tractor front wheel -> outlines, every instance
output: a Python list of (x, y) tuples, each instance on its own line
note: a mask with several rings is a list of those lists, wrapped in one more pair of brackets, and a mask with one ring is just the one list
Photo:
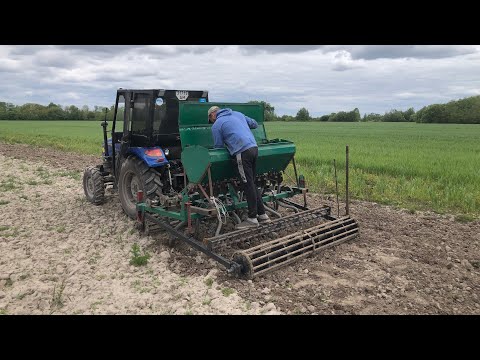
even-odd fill
[(105, 202), (105, 191), (104, 180), (98, 168), (94, 167), (88, 167), (84, 170), (83, 179), (83, 184), (84, 192), (88, 201), (95, 205), (99, 205)]
[(153, 168), (149, 168), (142, 160), (137, 158), (134, 156), (129, 156), (124, 162), (121, 167), (118, 186), (118, 190), (121, 204), (124, 211), (130, 218), (135, 219), (136, 217), (136, 200), (138, 191), (142, 190), (144, 194), (144, 199), (150, 199), (152, 200), (159, 195), (161, 195), (162, 187), (162, 183), (160, 179), (160, 175)]

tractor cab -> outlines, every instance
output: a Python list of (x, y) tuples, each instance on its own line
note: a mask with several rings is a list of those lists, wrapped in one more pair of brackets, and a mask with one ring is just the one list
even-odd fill
[(178, 117), (179, 113), (179, 103), (183, 101), (194, 102), (208, 102), (208, 91), (168, 90), (144, 90), (118, 89), (117, 94), (115, 108), (114, 121), (111, 133), (115, 132), (116, 124), (119, 121), (123, 121), (123, 131), (115, 133), (116, 140), (120, 142), (122, 137), (126, 137), (126, 142), (133, 147), (170, 146), (180, 145)]
[[(153, 155), (161, 152), (165, 159), (179, 159), (181, 154), (181, 147), (179, 129), (179, 102), (195, 102), (204, 103), (208, 102), (208, 91), (199, 90), (129, 89), (119, 89), (117, 92), (112, 129), (112, 138), (108, 140), (108, 149), (104, 154), (107, 158), (107, 163), (111, 162), (114, 168), (113, 173), (117, 175), (124, 158), (131, 153), (141, 153), (144, 148), (149, 149)], [(163, 166), (165, 162), (157, 162), (152, 165)], [(113, 142), (116, 147), (111, 147)]]

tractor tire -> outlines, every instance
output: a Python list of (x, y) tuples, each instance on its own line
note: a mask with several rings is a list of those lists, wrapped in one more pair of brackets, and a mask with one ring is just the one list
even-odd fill
[(135, 219), (136, 217), (136, 207), (137, 191), (142, 190), (144, 194), (144, 200), (150, 199), (152, 200), (162, 194), (162, 185), (160, 174), (152, 168), (150, 168), (140, 159), (134, 156), (129, 156), (122, 164), (120, 171), (118, 186), (118, 191), (122, 207), (124, 211), (130, 218)]
[(104, 179), (100, 172), (98, 168), (94, 167), (88, 167), (84, 170), (83, 179), (83, 186), (85, 195), (88, 201), (95, 205), (100, 205), (104, 203), (105, 199), (105, 190)]

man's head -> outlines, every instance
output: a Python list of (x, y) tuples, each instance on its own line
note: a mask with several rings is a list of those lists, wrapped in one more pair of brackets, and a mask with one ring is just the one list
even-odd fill
[(217, 112), (220, 108), (217, 106), (213, 106), (209, 108), (208, 113), (208, 118), (209, 122), (214, 123), (216, 119)]

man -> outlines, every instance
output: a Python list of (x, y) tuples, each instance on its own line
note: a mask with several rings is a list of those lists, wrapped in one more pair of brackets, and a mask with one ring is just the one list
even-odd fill
[(213, 123), (212, 130), (215, 148), (223, 148), (225, 144), (231, 156), (236, 157), (238, 170), (243, 182), (248, 206), (248, 218), (244, 221), (236, 225), (236, 228), (258, 227), (259, 222), (269, 222), (270, 220), (265, 211), (264, 205), (255, 183), (256, 162), (258, 155), (258, 147), (254, 137), (250, 129), (256, 129), (258, 125), (256, 121), (240, 112), (234, 111), (228, 108), (221, 109), (217, 106), (212, 106), (208, 111), (208, 116), (209, 122)]

